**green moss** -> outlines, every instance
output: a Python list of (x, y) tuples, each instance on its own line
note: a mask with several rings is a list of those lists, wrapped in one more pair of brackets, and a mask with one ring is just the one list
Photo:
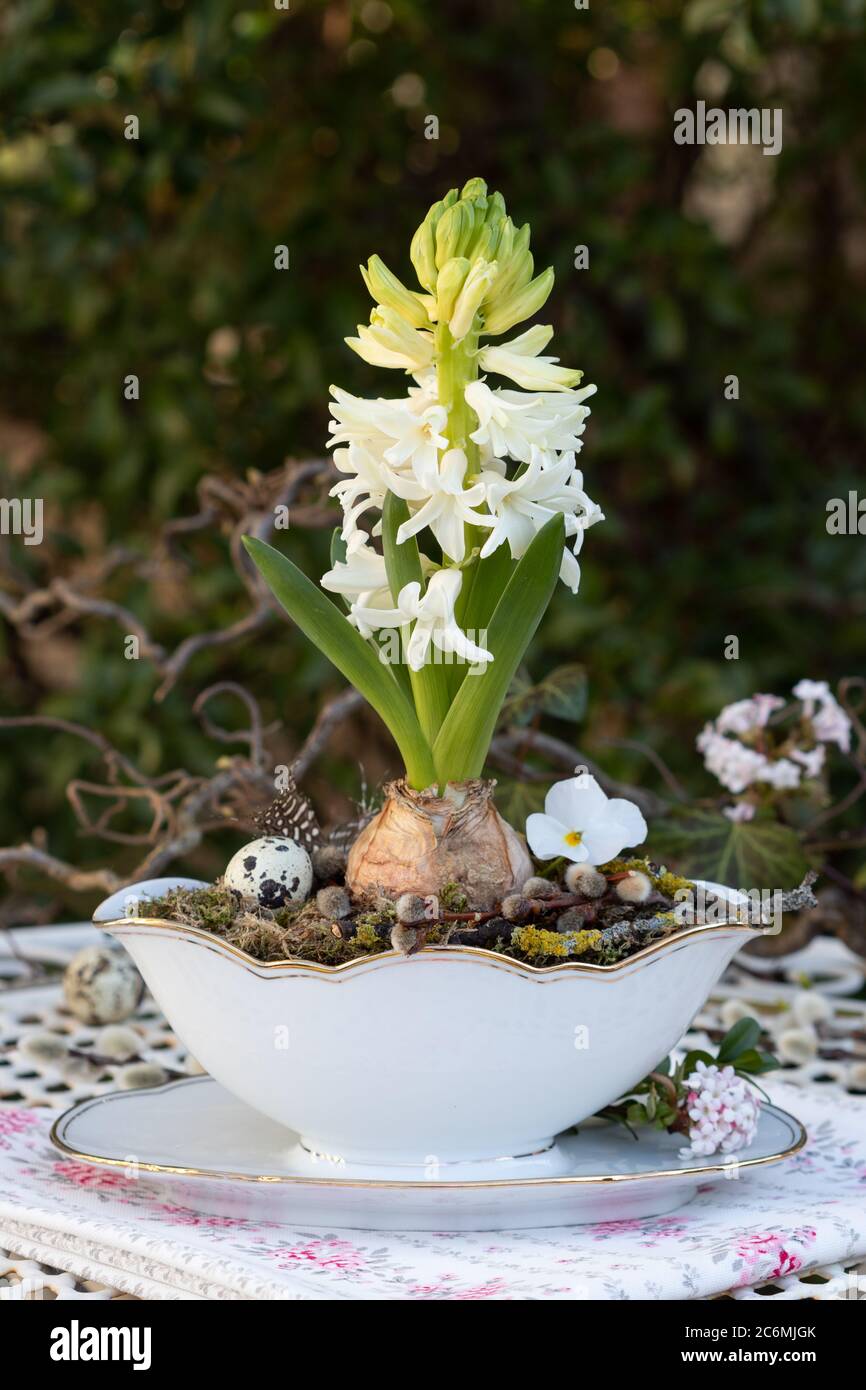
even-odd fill
[[(147, 914), (208, 931), (266, 963), (295, 958), (333, 966), (390, 950), (390, 931), (396, 920), (395, 906), (388, 901), (353, 915), (344, 934), (335, 934), (334, 921), (321, 915), (314, 899), (272, 911), (219, 886), (199, 889), (176, 889), (147, 904)], [(485, 943), (485, 948), (541, 966), (581, 958), (608, 965), (633, 953), (647, 943), (644, 935), (626, 930), (621, 939), (611, 940), (594, 926), (565, 931), (555, 931), (555, 914), (550, 914), (535, 925), (520, 927)], [(686, 883), (663, 870), (650, 870), (645, 860), (619, 859), (604, 867), (608, 873), (636, 867), (649, 874), (655, 882)], [(456, 930), (454, 922), (429, 924), (426, 935), (426, 946), (447, 946)], [(459, 884), (450, 883), (440, 895), (440, 902), (454, 904), (446, 910), (460, 911), (465, 897)], [(655, 918), (660, 936), (679, 927), (675, 913), (666, 911)]]
[[(353, 939), (354, 948), (364, 951), (382, 950), (383, 943), (374, 923), (368, 920), (357, 919), (355, 935)], [(375, 914), (367, 914), (372, 917)]]
[(450, 881), (442, 886), (438, 896), (441, 907), (447, 911), (462, 912), (467, 910), (468, 898), (465, 891), (457, 881)]
[(169, 919), (215, 931), (219, 931), (231, 925), (238, 913), (241, 901), (238, 895), (225, 888), (213, 886), (194, 890), (184, 889), (172, 890), (160, 898), (141, 904), (140, 915)]

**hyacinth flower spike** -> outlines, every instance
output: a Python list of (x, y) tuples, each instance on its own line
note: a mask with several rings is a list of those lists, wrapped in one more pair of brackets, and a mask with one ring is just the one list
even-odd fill
[[(460, 810), (474, 798), (499, 713), (517, 668), (560, 579), (575, 594), (581, 577), (576, 558), (587, 529), (603, 517), (586, 493), (576, 463), (594, 386), (580, 386), (582, 372), (564, 367), (549, 350), (553, 329), (543, 325), (517, 329), (543, 306), (553, 287), (553, 270), (535, 274), (527, 226), (516, 228), (499, 193), (489, 194), (482, 179), (474, 179), (433, 205), (411, 241), (410, 256), (418, 287), (413, 289), (373, 254), (361, 273), (375, 303), (368, 323), (345, 341), (368, 363), (402, 373), (410, 383), (402, 396), (364, 399), (332, 386), (331, 443), (340, 479), (331, 490), (343, 509), (343, 523), (333, 540), (331, 565), (318, 588), (284, 554), (256, 539), (245, 538), (247, 549), (272, 591), (294, 621), (372, 705), (390, 730), (405, 764), (403, 791)], [(486, 793), (480, 821), (505, 839), (516, 835), (497, 817)], [(517, 870), (511, 845), (500, 875), (502, 886)]]

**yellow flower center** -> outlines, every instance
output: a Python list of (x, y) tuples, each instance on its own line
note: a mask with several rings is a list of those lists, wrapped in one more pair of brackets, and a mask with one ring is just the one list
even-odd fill
[(578, 831), (572, 830), (565, 834), (565, 843), (570, 846), (576, 846), (580, 844), (582, 840), (582, 833)]

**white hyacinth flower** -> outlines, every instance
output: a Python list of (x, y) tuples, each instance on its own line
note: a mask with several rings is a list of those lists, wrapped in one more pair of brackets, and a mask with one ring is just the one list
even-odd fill
[(483, 381), (474, 381), (465, 388), (465, 399), (477, 416), (480, 425), (469, 437), (486, 453), (498, 458), (511, 458), (519, 462), (529, 463), (533, 447), (549, 452), (576, 452), (582, 448), (581, 438), (590, 409), (582, 403), (596, 391), (594, 384), (562, 395), (548, 392), (528, 394), (503, 388), (494, 390)]
[(341, 534), (346, 542), (356, 533), (358, 518), (371, 508), (382, 509), (389, 484), (388, 470), (365, 445), (354, 442), (344, 448), (337, 449), (334, 454), (334, 463), (339, 470), (351, 475), (330, 488), (330, 495), (339, 499), (344, 511), (344, 522)]
[(382, 598), (382, 606), (376, 606), (367, 595), (360, 595), (360, 601), (352, 606), (349, 618), (365, 638), (381, 628), (399, 628), (414, 623), (406, 653), (407, 663), (413, 671), (420, 671), (427, 661), (431, 645), (444, 653), (450, 653), (472, 664), (483, 664), (493, 660), (491, 653), (473, 643), (456, 622), (455, 607), (462, 584), (462, 573), (456, 569), (445, 569), (432, 574), (423, 593), (417, 581), (409, 582), (399, 593), (396, 607), (383, 605), (390, 599), (390, 590)]
[[(428, 526), (444, 552), (452, 560), (460, 564), (465, 555), (465, 525), (484, 526), (490, 518), (473, 510), (485, 502), (485, 486), (479, 482), (466, 489), (463, 485), (468, 463), (463, 449), (450, 449), (443, 456), (438, 468), (415, 468), (418, 484), (428, 497), (410, 519), (402, 524), (396, 533), (398, 545)], [(394, 480), (392, 490), (412, 501), (402, 481)]]
[(321, 582), (324, 589), (349, 597), (356, 597), (361, 594), (382, 594), (386, 596), (376, 607), (390, 601), (390, 593), (384, 557), (376, 551), (362, 532), (356, 532), (348, 542), (345, 561), (336, 561), (332, 569), (322, 576)]
[(332, 434), (328, 441), (328, 447), (341, 444), (362, 443), (375, 455), (398, 470), (416, 464), (424, 468), (435, 467), (439, 452), (448, 448), (448, 439), (442, 432), (447, 422), (447, 412), (424, 387), (412, 389), (407, 398), (364, 400), (332, 385), (331, 426)]
[(481, 550), (481, 558), (485, 558), (506, 541), (513, 558), (518, 559), (524, 554), (537, 531), (555, 514), (563, 513), (566, 523), (566, 536), (577, 536), (574, 551), (565, 548), (560, 577), (575, 594), (579, 586), (580, 572), (576, 558), (586, 529), (604, 517), (602, 511), (583, 491), (581, 472), (575, 468), (575, 455), (569, 452), (553, 463), (547, 462), (542, 452), (533, 446), (529, 467), (513, 481), (492, 472), (481, 475), (488, 507), (493, 519), (486, 522), (491, 528), (490, 535)]
[(469, 664), (485, 664), (493, 660), (493, 654), (473, 643), (456, 622), (455, 606), (462, 584), (462, 573), (455, 569), (440, 570), (432, 575), (422, 597), (417, 581), (408, 585), (400, 592), (399, 601), (403, 610), (410, 609), (415, 622), (409, 644), (407, 657), (410, 668), (416, 671), (421, 669), (427, 660), (431, 644), (444, 653), (451, 653)]
[(402, 369), (413, 372), (429, 367), (433, 363), (434, 352), (432, 335), (428, 332), (416, 330), (393, 308), (379, 305), (372, 311), (370, 326), (358, 325), (358, 337), (344, 340), (354, 351), (371, 365)]
[(647, 824), (637, 806), (623, 798), (608, 798), (593, 776), (581, 773), (577, 777), (554, 784), (547, 793), (544, 813), (532, 813), (526, 821), (526, 837), (533, 854), (542, 859), (564, 857), (577, 863), (604, 864), (616, 857), (622, 849), (642, 843), (647, 834)]
[(488, 345), (479, 351), (478, 358), (481, 369), (507, 377), (528, 391), (567, 391), (577, 386), (583, 375), (582, 371), (562, 368), (557, 357), (541, 356), (541, 350), (551, 340), (552, 328), (536, 326), (501, 346)]
[[(371, 254), (361, 274), (374, 302), (369, 319), (347, 343), (366, 363), (402, 371), (411, 379), (403, 396), (365, 400), (332, 386), (329, 445), (339, 477), (330, 490), (343, 508), (341, 535), (347, 551), (324, 575), (323, 587), (346, 600), (347, 620), (334, 603), (315, 604), (296, 566), (254, 537), (243, 538), (249, 554), (285, 610), (379, 713), (396, 741), (414, 790), (479, 777), (507, 686), (489, 675), (482, 700), (461, 689), (461, 674), (426, 669), (431, 649), (483, 667), (494, 655), (473, 642), (457, 621), (455, 603), (462, 590), (475, 598), (484, 555), (507, 543), (510, 562), (484, 567), (483, 604), (492, 614), (507, 593), (526, 589), (526, 615), (515, 605), (510, 630), (501, 642), (505, 665), (510, 671), (531, 637), (556, 573), (576, 593), (581, 575), (577, 559), (586, 529), (603, 515), (585, 493), (576, 462), (594, 385), (577, 389), (583, 373), (565, 368), (548, 352), (553, 330), (544, 325), (518, 330), (541, 310), (554, 282), (551, 266), (534, 277), (529, 224), (518, 227), (509, 216), (502, 196), (474, 177), (432, 204), (408, 247), (418, 288)], [(380, 671), (356, 636), (370, 639), (384, 627), (394, 627), (413, 668), (411, 681), (398, 681)], [(522, 389), (493, 389), (478, 377), (485, 369), (511, 379)], [(388, 583), (384, 560), (369, 541), (381, 538), (395, 590)]]

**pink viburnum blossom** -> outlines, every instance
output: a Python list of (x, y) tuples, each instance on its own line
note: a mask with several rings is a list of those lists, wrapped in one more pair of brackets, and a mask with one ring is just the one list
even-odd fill
[(685, 1080), (689, 1088), (686, 1101), (687, 1112), (690, 1123), (688, 1134), (691, 1146), (680, 1151), (683, 1157), (706, 1156), (717, 1153), (732, 1153), (751, 1144), (757, 1131), (760, 1104), (744, 1079), (738, 1076), (731, 1066), (720, 1067), (715, 1063), (708, 1065), (699, 1060), (695, 1072)]
[[(703, 755), (705, 766), (727, 790), (739, 795), (754, 787), (785, 791), (796, 790), (805, 781), (813, 781), (821, 775), (826, 763), (826, 745), (834, 744), (844, 751), (850, 749), (851, 721), (831, 692), (827, 682), (803, 679), (792, 690), (802, 709), (798, 724), (785, 718), (783, 727), (770, 726), (771, 716), (787, 703), (779, 696), (761, 693), (725, 706), (715, 720), (707, 723), (696, 740), (696, 746)], [(748, 821), (755, 815), (755, 808), (749, 801), (725, 808), (724, 813), (732, 821)]]

